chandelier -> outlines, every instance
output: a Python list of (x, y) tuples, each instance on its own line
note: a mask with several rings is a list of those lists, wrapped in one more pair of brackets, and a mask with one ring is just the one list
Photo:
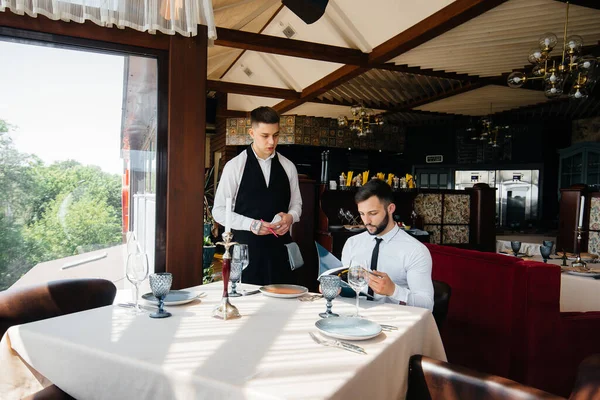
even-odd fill
[(373, 133), (371, 126), (374, 125), (383, 125), (384, 123), (383, 116), (379, 114), (375, 114), (373, 110), (366, 108), (361, 105), (355, 105), (351, 107), (351, 112), (352, 116), (351, 120), (344, 116), (338, 116), (338, 127), (349, 127), (352, 132), (356, 132), (358, 137), (364, 137)]
[(490, 103), (490, 112), (488, 116), (482, 118), (474, 124), (472, 120), (466, 131), (470, 134), (473, 141), (478, 140), (482, 142), (487, 141), (487, 144), (494, 148), (499, 147), (498, 143), (498, 137), (500, 132), (506, 130), (504, 137), (508, 138), (512, 136), (509, 130), (511, 126), (505, 125), (497, 125), (492, 122), (492, 103)]
[(581, 56), (583, 45), (583, 40), (581, 36), (573, 35), (567, 37), (569, 9), (569, 3), (567, 0), (564, 30), (562, 57), (559, 61), (558, 57), (553, 58), (550, 54), (558, 42), (557, 36), (552, 33), (545, 33), (539, 40), (539, 48), (535, 48), (530, 51), (528, 59), (533, 66), (530, 75), (520, 72), (514, 72), (509, 75), (507, 81), (509, 88), (520, 88), (529, 80), (543, 80), (545, 96), (549, 98), (556, 98), (562, 96), (567, 89), (570, 98), (583, 100), (587, 98), (597, 80), (596, 73), (598, 62), (598, 58), (592, 55)]

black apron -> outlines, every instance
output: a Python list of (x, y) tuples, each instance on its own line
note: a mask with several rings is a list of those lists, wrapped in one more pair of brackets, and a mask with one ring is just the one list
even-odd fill
[[(277, 213), (288, 211), (290, 202), (291, 194), (289, 179), (276, 154), (271, 161), (270, 181), (267, 187), (262, 170), (251, 146), (246, 149), (247, 159), (241, 181), (236, 198), (234, 212), (241, 215), (257, 220), (263, 220), (269, 224)], [(249, 249), (249, 265), (243, 272), (242, 282), (261, 285), (277, 283), (294, 283), (285, 244), (290, 243), (291, 239), (289, 232), (282, 236), (276, 237), (272, 234), (262, 236), (256, 235), (250, 231), (234, 230), (234, 241), (247, 244)]]

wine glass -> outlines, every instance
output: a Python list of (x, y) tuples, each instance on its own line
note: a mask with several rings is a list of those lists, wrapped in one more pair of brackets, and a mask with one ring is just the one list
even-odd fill
[(234, 253), (231, 260), (230, 269), (230, 274), (229, 279), (231, 283), (231, 290), (229, 293), (229, 297), (238, 297), (242, 295), (236, 291), (236, 287), (237, 283), (241, 278), (243, 267), (243, 263), (241, 257), (240, 251), (236, 252), (234, 248)]
[(135, 287), (135, 300), (134, 313), (140, 313), (142, 311), (138, 304), (139, 300), (139, 285), (148, 277), (149, 271), (148, 259), (146, 253), (135, 252), (128, 255), (126, 266), (126, 277)]
[(542, 256), (544, 264), (545, 263), (547, 263), (547, 261), (550, 255), (552, 250), (552, 246), (548, 246), (542, 245), (540, 247), (540, 252)]
[[(233, 263), (236, 259), (240, 260), (241, 266), (239, 281), (239, 287), (241, 291), (241, 289), (243, 270), (245, 270), (249, 264), (249, 252), (247, 244), (236, 244), (233, 249), (232, 264), (233, 269)], [(232, 278), (229, 279), (233, 282)]]
[(349, 266), (348, 275), (348, 283), (352, 289), (356, 292), (356, 314), (352, 316), (360, 318), (362, 317), (359, 314), (359, 293), (367, 289), (369, 281), (369, 274), (365, 267), (366, 263), (358, 262)]
[(338, 317), (339, 315), (331, 311), (332, 304), (332, 300), (339, 294), (340, 286), (341, 285), (339, 276), (335, 275), (325, 275), (320, 278), (320, 286), (323, 297), (327, 300), (326, 311), (327, 312), (319, 313), (319, 316), (323, 318)]
[(547, 246), (551, 248), (551, 250), (554, 246), (554, 241), (548, 240), (544, 240), (542, 243), (543, 246)]
[(126, 235), (126, 242), (127, 254), (131, 254), (136, 253), (139, 251), (137, 244), (137, 240), (133, 231), (128, 231)]
[(511, 248), (515, 257), (518, 256), (518, 253), (521, 247), (521, 242), (519, 241), (511, 241)]
[(154, 296), (159, 300), (158, 308), (158, 312), (149, 314), (151, 318), (163, 318), (170, 317), (172, 314), (163, 310), (164, 300), (170, 290), (172, 282), (172, 273), (154, 273), (149, 276), (150, 283), (150, 287)]

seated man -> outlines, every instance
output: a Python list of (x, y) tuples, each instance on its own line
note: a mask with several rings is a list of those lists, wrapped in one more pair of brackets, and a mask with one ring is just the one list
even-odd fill
[(373, 179), (359, 189), (355, 196), (358, 210), (367, 231), (349, 238), (345, 244), (342, 253), (342, 265), (350, 265), (350, 262), (365, 262), (371, 270), (369, 286), (369, 294), (373, 295), (374, 300), (425, 308), (433, 310), (434, 289), (431, 276), (432, 268), (432, 260), (428, 249), (421, 243), (399, 228), (393, 219), (395, 209), (392, 190), (388, 184), (378, 179)]

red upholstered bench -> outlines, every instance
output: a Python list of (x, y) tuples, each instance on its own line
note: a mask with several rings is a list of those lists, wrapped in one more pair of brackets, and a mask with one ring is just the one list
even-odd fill
[(574, 313), (560, 313), (559, 309), (561, 272), (559, 266), (521, 260), (514, 257), (432, 244), (426, 244), (431, 253), (433, 261), (432, 279), (448, 283), (452, 290), (452, 298), (446, 320), (441, 333), (449, 362), (465, 366), (480, 371), (505, 377), (558, 395), (567, 396), (573, 386), (578, 365), (586, 356), (600, 352), (600, 340), (595, 338), (600, 330), (600, 312)]

